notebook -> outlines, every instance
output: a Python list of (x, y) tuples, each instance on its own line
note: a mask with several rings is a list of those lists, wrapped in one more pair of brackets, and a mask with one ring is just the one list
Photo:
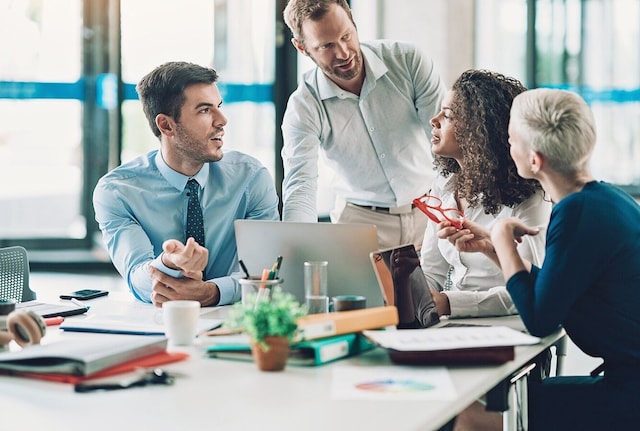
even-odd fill
[(99, 337), (77, 337), (60, 339), (50, 343), (31, 346), (18, 351), (0, 352), (0, 370), (8, 372), (14, 371), (19, 372), (66, 374), (82, 376), (88, 376), (111, 367), (136, 359), (160, 353), (166, 351), (167, 339), (162, 336), (148, 337), (144, 336), (103, 334)]
[(369, 259), (369, 254), (378, 249), (377, 230), (374, 224), (353, 224), (307, 223), (258, 220), (235, 220), (235, 232), (239, 259), (243, 261), (251, 275), (261, 275), (263, 268), (271, 268), (278, 256), (284, 256), (278, 276), (283, 279), (282, 289), (293, 294), (299, 302), (305, 303), (304, 286), (304, 262), (314, 260), (328, 260), (328, 294), (330, 298), (337, 295), (362, 295), (366, 297), (368, 308), (384, 305), (381, 291)]
[(79, 305), (72, 302), (67, 302), (63, 304), (47, 303), (34, 300), (23, 302), (16, 304), (16, 310), (23, 311), (32, 311), (40, 315), (41, 317), (46, 318), (60, 316), (68, 316), (77, 315), (85, 313), (89, 310), (88, 306)]

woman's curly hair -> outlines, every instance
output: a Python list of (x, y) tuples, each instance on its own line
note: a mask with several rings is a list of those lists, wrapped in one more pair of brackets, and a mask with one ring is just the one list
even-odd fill
[(454, 133), (462, 154), (462, 167), (455, 159), (439, 156), (435, 157), (434, 164), (444, 177), (454, 174), (454, 186), (460, 198), (466, 199), (471, 207), (482, 205), (486, 214), (497, 214), (503, 205), (511, 207), (527, 199), (542, 187), (537, 181), (524, 179), (519, 176), (514, 162), (510, 156), (508, 138), (508, 126), (511, 107), (514, 97), (527, 89), (517, 80), (498, 73), (485, 70), (467, 70), (452, 85), (452, 102), (450, 107), (452, 112)]

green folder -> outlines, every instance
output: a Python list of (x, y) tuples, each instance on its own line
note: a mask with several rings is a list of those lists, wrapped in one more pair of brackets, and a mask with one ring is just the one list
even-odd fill
[[(319, 365), (355, 355), (375, 347), (376, 346), (359, 333), (351, 333), (318, 339), (299, 342), (292, 344), (287, 365), (293, 365), (312, 366)], [(252, 361), (250, 344), (242, 342), (235, 343), (221, 343), (208, 346), (205, 349), (207, 355), (212, 358), (240, 360), (245, 361)]]

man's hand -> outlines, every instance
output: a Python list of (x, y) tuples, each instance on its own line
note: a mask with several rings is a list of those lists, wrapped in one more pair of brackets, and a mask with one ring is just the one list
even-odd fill
[(175, 278), (168, 275), (155, 268), (150, 266), (149, 268), (152, 281), (152, 289), (151, 300), (155, 306), (161, 307), (164, 302), (172, 300), (195, 300), (200, 302), (202, 306), (216, 305), (220, 299), (220, 294), (218, 286), (215, 283), (202, 281), (201, 279), (183, 278)]
[(204, 271), (208, 262), (208, 249), (199, 245), (193, 238), (189, 238), (184, 246), (180, 241), (173, 239), (168, 240), (163, 243), (163, 254), (161, 258), (164, 265), (170, 268), (182, 271), (183, 275), (188, 278), (199, 280), (203, 279)]

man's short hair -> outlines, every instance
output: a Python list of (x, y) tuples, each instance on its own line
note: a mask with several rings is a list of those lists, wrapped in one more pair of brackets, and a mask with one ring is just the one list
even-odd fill
[(293, 36), (300, 44), (304, 45), (304, 36), (302, 30), (303, 23), (308, 20), (316, 21), (322, 19), (328, 11), (331, 5), (336, 4), (344, 9), (352, 23), (355, 25), (350, 7), (346, 0), (289, 0), (283, 12), (284, 21), (289, 28)]
[(179, 122), (181, 108), (185, 100), (184, 90), (194, 84), (213, 84), (218, 80), (218, 74), (214, 69), (187, 62), (167, 62), (157, 67), (141, 79), (136, 87), (145, 115), (155, 136), (159, 138), (162, 135), (155, 122), (157, 115), (164, 114), (172, 117), (175, 121)]

